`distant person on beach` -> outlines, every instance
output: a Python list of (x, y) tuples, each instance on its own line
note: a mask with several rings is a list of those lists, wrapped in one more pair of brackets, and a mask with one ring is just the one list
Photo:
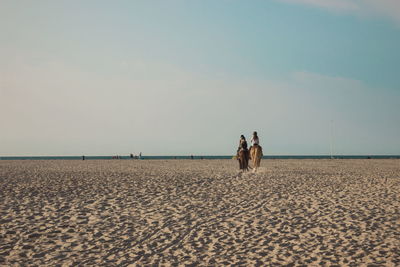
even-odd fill
[(191, 159), (194, 159), (194, 157), (195, 156), (191, 155)]
[(239, 146), (237, 152), (238, 152), (242, 149), (247, 150), (248, 148), (247, 142), (244, 136), (245, 135), (241, 135), (239, 143)]
[(239, 150), (244, 150), (246, 152), (247, 158), (248, 160), (248, 145), (246, 140), (244, 136), (245, 135), (241, 135), (239, 143), (239, 146), (237, 152), (241, 151)]
[(247, 142), (243, 134), (240, 137), (239, 146), (237, 150), (237, 157), (239, 161), (239, 165), (240, 169), (245, 171), (248, 170), (249, 153), (248, 148)]
[(258, 146), (261, 150), (262, 153), (262, 146), (261, 148), (260, 143), (258, 135), (256, 131), (255, 132), (254, 130), (253, 135), (251, 139), (251, 145), (249, 149), (249, 151), (251, 151), (253, 146)]
[(249, 154), (251, 161), (252, 159), (253, 171), (255, 172), (260, 165), (260, 162), (263, 155), (262, 148), (259, 143), (260, 143), (258, 135), (256, 131), (254, 131), (251, 140), (251, 145), (249, 150)]
[[(253, 135), (251, 139), (251, 145), (249, 149), (250, 152), (252, 148), (252, 147), (256, 145), (257, 146), (261, 145), (260, 144), (259, 138), (257, 132), (255, 131), (254, 130)], [(261, 146), (260, 147), (261, 149)]]
[(255, 132), (254, 130), (253, 135), (251, 139), (251, 146), (255, 145), (259, 145), (259, 140), (256, 130)]

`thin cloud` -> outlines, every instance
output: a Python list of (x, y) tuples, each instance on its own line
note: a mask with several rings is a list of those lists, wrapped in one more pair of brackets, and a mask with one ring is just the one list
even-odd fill
[(393, 20), (400, 26), (400, 1), (398, 0), (365, 0), (362, 2), (364, 5), (365, 10), (366, 8), (366, 12), (373, 13), (386, 16), (392, 19)]
[(329, 11), (336, 12), (347, 13), (364, 16), (376, 16), (385, 17), (395, 22), (400, 27), (400, 0), (278, 0), (278, 1), (295, 4), (307, 5), (329, 10)]
[(338, 11), (354, 11), (359, 9), (359, 5), (354, 2), (355, 1), (343, 0), (281, 0), (279, 1), (297, 4), (302, 4), (314, 6), (327, 9)]
[(303, 71), (293, 72), (292, 76), (294, 83), (298, 85), (304, 85), (307, 87), (312, 87), (319, 90), (325, 88), (325, 90), (331, 90), (352, 91), (362, 91), (367, 89), (367, 87), (362, 81), (339, 76), (339, 77), (324, 75), (318, 73)]

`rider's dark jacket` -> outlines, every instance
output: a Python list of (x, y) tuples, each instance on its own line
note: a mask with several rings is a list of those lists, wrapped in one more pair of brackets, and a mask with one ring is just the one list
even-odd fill
[(240, 140), (239, 146), (238, 148), (238, 152), (240, 149), (247, 150), (248, 150), (248, 146), (246, 140)]

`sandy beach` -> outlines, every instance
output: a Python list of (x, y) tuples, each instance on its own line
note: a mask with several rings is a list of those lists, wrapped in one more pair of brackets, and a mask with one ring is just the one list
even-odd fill
[(222, 266), (226, 265), (245, 266), (308, 266), (317, 265), (340, 266), (400, 266), (400, 160), (263, 160), (258, 173), (239, 173), (236, 160), (97, 160), (0, 161), (0, 266), (22, 265), (51, 266), (61, 265), (144, 266)]

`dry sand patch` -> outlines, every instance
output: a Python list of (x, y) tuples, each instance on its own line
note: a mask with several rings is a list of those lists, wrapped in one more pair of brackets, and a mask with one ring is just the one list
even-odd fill
[(373, 265), (400, 266), (400, 198), (400, 160), (264, 160), (258, 173), (239, 173), (237, 163), (232, 160), (161, 160), (147, 161), (131, 160), (48, 161), (0, 161), (0, 265), (21, 264), (26, 265), (87, 264), (111, 266), (135, 264), (140, 265), (199, 265), (218, 266), (231, 264), (244, 266), (255, 265), (331, 265), (344, 266)]

